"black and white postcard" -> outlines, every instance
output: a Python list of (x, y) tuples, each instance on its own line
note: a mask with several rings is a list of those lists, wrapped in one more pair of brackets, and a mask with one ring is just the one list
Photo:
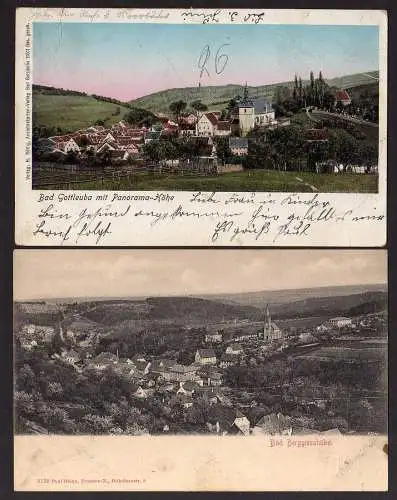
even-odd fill
[(387, 489), (388, 397), (387, 363), (388, 347), (387, 254), (385, 250), (80, 250), (32, 250), (15, 251), (14, 300), (14, 383), (15, 422), (14, 451), (15, 490), (25, 491), (265, 491), (383, 491)]
[(16, 242), (23, 245), (64, 246), (142, 245), (153, 246), (383, 246), (386, 240), (387, 98), (387, 16), (384, 11), (314, 10), (87, 9), (23, 8), (17, 9), (16, 74)]

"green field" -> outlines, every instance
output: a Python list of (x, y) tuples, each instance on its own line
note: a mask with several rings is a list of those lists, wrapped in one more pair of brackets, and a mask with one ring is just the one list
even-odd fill
[[(97, 100), (89, 96), (59, 95), (38, 94), (34, 93), (33, 98), (33, 120), (34, 126), (57, 127), (66, 132), (70, 132), (93, 125), (98, 120), (103, 120), (107, 127), (121, 120), (130, 109), (115, 104)], [(116, 114), (119, 107), (120, 113)]]
[(376, 362), (385, 360), (387, 351), (386, 350), (386, 346), (364, 345), (357, 342), (355, 347), (349, 347), (341, 345), (337, 346), (321, 346), (309, 352), (296, 356), (296, 357), (301, 358), (334, 361), (344, 361), (351, 360), (357, 362)]
[[(215, 176), (206, 176), (156, 175), (145, 173), (139, 173), (128, 179), (114, 180), (109, 180), (81, 183), (74, 189), (129, 190), (158, 190), (171, 191), (175, 190), (194, 191), (222, 191), (231, 192), (240, 191), (251, 192), (255, 191), (264, 192), (270, 191), (283, 192), (317, 192), (316, 189), (320, 192), (376, 193), (378, 188), (378, 176), (374, 175), (354, 174), (344, 174), (340, 175), (290, 172), (280, 172), (257, 170), (252, 170), (234, 173), (228, 173)], [(64, 184), (56, 188), (65, 188)]]

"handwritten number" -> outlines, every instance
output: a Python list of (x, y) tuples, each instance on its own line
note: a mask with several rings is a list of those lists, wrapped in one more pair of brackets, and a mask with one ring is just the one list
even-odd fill
[[(221, 51), (223, 48), (230, 45), (229, 43), (225, 43), (219, 47), (216, 53), (214, 62), (215, 70), (216, 74), (221, 74), (224, 70), (227, 64), (229, 59), (228, 55)], [(202, 51), (199, 58), (198, 62), (198, 66), (201, 70), (200, 75), (200, 79), (205, 72), (207, 76), (210, 76), (210, 73), (207, 67), (207, 64), (211, 55), (211, 51), (209, 45), (206, 45)]]
[(221, 49), (226, 46), (230, 45), (231, 44), (225, 43), (219, 47), (216, 53), (215, 62), (215, 70), (217, 74), (221, 74), (223, 71), (228, 61), (228, 56), (224, 53), (220, 53)]
[(210, 76), (208, 69), (206, 67), (207, 62), (210, 56), (210, 49), (208, 45), (206, 45), (201, 53), (200, 57), (199, 58), (198, 65), (201, 70), (200, 75), (200, 79), (205, 71), (208, 77), (209, 76)]

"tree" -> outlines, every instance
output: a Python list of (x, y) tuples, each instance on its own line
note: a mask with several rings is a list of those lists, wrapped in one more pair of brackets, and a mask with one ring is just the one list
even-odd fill
[(182, 100), (178, 100), (171, 103), (169, 107), (170, 110), (175, 117), (177, 122), (178, 121), (182, 112), (186, 109), (187, 105), (187, 103), (186, 102)]
[(326, 89), (326, 85), (323, 79), (322, 71), (319, 72), (318, 81), (318, 86), (319, 102), (319, 106), (322, 107), (323, 107), (324, 103), (324, 96)]
[(157, 120), (155, 115), (149, 111), (142, 108), (132, 108), (129, 112), (124, 115), (123, 120), (127, 122), (128, 124), (133, 125), (139, 125), (150, 126), (154, 124)]
[(220, 162), (226, 163), (228, 159), (231, 155), (231, 151), (229, 147), (229, 144), (228, 137), (216, 137), (215, 139), (217, 155), (218, 159), (222, 161)]
[(229, 118), (233, 113), (235, 113), (237, 106), (237, 100), (233, 98), (228, 102), (227, 106), (227, 110)]
[(298, 79), (297, 74), (295, 74), (294, 79), (293, 97), (294, 101), (296, 101), (297, 103), (298, 97)]
[(298, 99), (299, 105), (301, 108), (303, 101), (303, 88), (302, 81), (301, 77), (299, 77), (298, 84)]
[(310, 86), (309, 101), (312, 106), (315, 102), (315, 86), (314, 75), (313, 71), (310, 71)]

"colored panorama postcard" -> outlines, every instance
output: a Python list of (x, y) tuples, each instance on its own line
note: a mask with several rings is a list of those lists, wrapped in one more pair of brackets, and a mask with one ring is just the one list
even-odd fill
[(16, 72), (16, 242), (23, 245), (145, 246), (384, 246), (386, 238), (387, 102), (387, 15), (384, 11), (314, 10), (87, 9), (23, 8), (17, 9)]
[(22, 249), (14, 253), (14, 486), (17, 491), (382, 491), (388, 489), (388, 331), (387, 252), (383, 249), (131, 249)]

